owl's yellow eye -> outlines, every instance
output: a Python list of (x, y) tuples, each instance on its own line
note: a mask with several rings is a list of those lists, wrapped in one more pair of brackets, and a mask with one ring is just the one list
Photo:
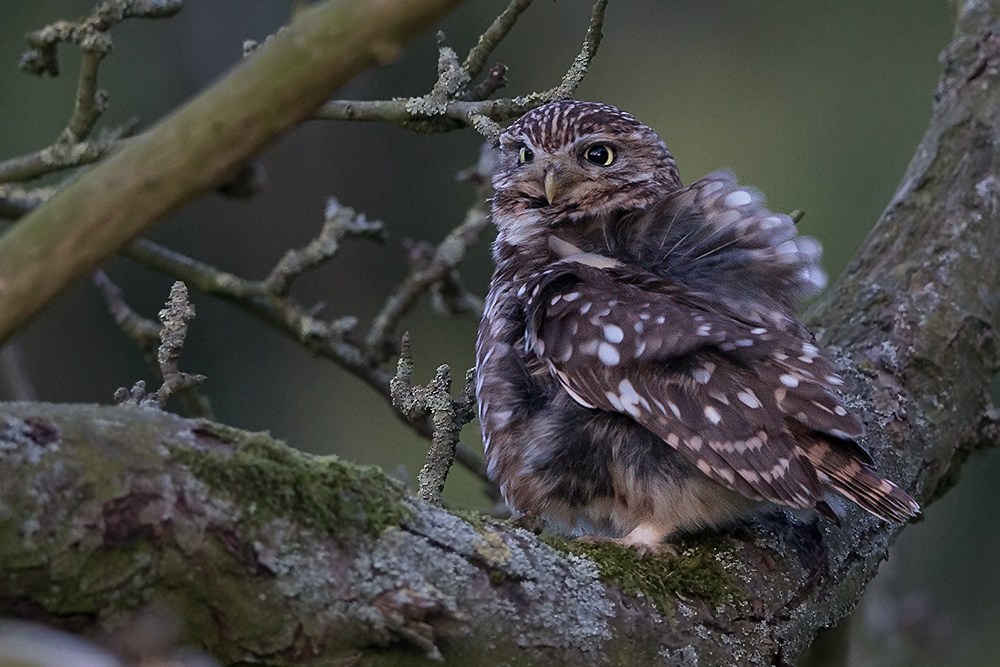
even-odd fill
[(533, 158), (533, 152), (527, 147), (522, 145), (519, 149), (518, 154), (518, 160), (520, 164), (525, 164), (531, 162)]
[(586, 149), (585, 158), (592, 163), (601, 166), (607, 166), (611, 165), (615, 157), (613, 149), (609, 146), (602, 144), (595, 144)]

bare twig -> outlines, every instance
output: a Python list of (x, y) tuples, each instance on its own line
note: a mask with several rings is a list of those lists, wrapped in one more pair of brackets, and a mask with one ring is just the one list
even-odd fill
[[(334, 320), (323, 320), (315, 317), (304, 307), (287, 298), (275, 294), (261, 281), (249, 281), (188, 257), (147, 240), (138, 240), (127, 248), (124, 254), (141, 265), (192, 285), (204, 293), (223, 299), (252, 314), (299, 343), (315, 355), (332, 361), (363, 381), (388, 400), (391, 400), (390, 385), (391, 374), (371, 361), (361, 347), (347, 338), (357, 320), (347, 317)], [(489, 481), (481, 457), (460, 443), (456, 460), (482, 481)], [(394, 413), (423, 437), (432, 438), (433, 429), (427, 421), (410, 422), (398, 410)]]
[(142, 265), (193, 285), (202, 292), (228, 301), (273, 325), (280, 331), (296, 340), (312, 352), (333, 360), (377, 387), (384, 385), (384, 395), (388, 396), (388, 373), (372, 367), (359, 348), (343, 336), (354, 327), (353, 317), (327, 321), (315, 317), (304, 307), (272, 291), (264, 281), (249, 281), (198, 261), (147, 240), (138, 240), (127, 248), (124, 254)]
[(164, 18), (172, 16), (181, 10), (184, 0), (106, 0), (95, 6), (90, 15), (79, 21), (59, 21), (28, 34), (26, 39), (31, 49), (22, 55), (20, 68), (32, 74), (57, 76), (60, 71), (57, 54), (57, 45), (62, 42), (76, 44), (86, 51), (110, 51), (111, 42), (108, 30), (127, 18)]
[(73, 112), (65, 128), (53, 144), (41, 150), (0, 163), (0, 182), (26, 181), (57, 171), (75, 167), (96, 161), (115, 148), (118, 139), (133, 132), (135, 121), (95, 141), (87, 141), (100, 117), (108, 106), (108, 93), (98, 88), (98, 74), (100, 63), (112, 48), (111, 28), (127, 18), (160, 18), (174, 15), (182, 8), (182, 0), (107, 0), (95, 6), (89, 15), (78, 21), (59, 21), (29, 33), (25, 38), (30, 48), (21, 56), (20, 67), (30, 74), (57, 76), (60, 72), (57, 49), (60, 42), (77, 45), (82, 52)]
[(464, 101), (452, 101), (437, 110), (435, 117), (414, 115), (410, 106), (414, 98), (376, 101), (336, 100), (327, 102), (314, 114), (315, 119), (390, 123), (419, 133), (434, 133), (451, 131), (468, 127), (470, 115), (479, 115), (498, 122), (514, 119), (545, 102), (541, 97), (534, 96), (476, 102)]
[[(143, 317), (134, 311), (125, 301), (121, 289), (102, 271), (97, 271), (92, 279), (104, 297), (116, 324), (133, 342), (140, 350), (143, 357), (154, 373), (160, 373), (161, 369), (158, 359), (158, 347), (163, 326), (159, 323)], [(176, 394), (186, 412), (193, 416), (215, 419), (209, 401), (199, 389), (198, 385), (193, 385), (185, 389), (178, 390)], [(133, 392), (145, 395), (145, 383), (138, 388), (134, 387), (128, 395), (131, 400)], [(119, 388), (116, 396), (124, 390)]]
[(66, 139), (69, 130), (64, 130), (62, 135), (51, 145), (34, 152), (0, 162), (0, 183), (22, 182), (32, 180), (51, 173), (92, 163), (121, 148), (125, 143), (125, 138), (131, 135), (135, 127), (134, 120), (114, 130), (102, 133), (96, 140), (72, 141)]
[(206, 380), (205, 376), (188, 374), (179, 370), (179, 358), (187, 333), (187, 322), (195, 317), (195, 310), (188, 298), (188, 291), (183, 282), (177, 281), (172, 287), (166, 308), (160, 311), (159, 316), (163, 326), (160, 332), (161, 344), (159, 348), (157, 358), (164, 381), (157, 393), (157, 399), (161, 407), (165, 406), (170, 395), (189, 387), (198, 386)]
[(459, 65), (457, 53), (448, 45), (443, 32), (438, 33), (439, 46), (438, 77), (431, 91), (425, 96), (414, 98), (408, 101), (408, 108), (412, 114), (434, 116), (441, 112), (446, 106), (449, 101), (464, 93), (471, 79), (467, 71)]
[(403, 337), (396, 375), (391, 382), (393, 404), (411, 420), (423, 419), (430, 415), (433, 426), (433, 437), (425, 463), (418, 476), (418, 495), (427, 502), (440, 506), (442, 493), (448, 473), (453, 463), (462, 428), (475, 417), (475, 369), (469, 369), (466, 374), (466, 383), (459, 397), (455, 398), (451, 395), (451, 371), (447, 365), (439, 366), (433, 380), (425, 387), (413, 385), (413, 367), (408, 334)]
[(121, 291), (103, 271), (97, 271), (92, 280), (104, 297), (116, 324), (137, 346), (158, 371), (157, 358), (157, 349), (160, 337), (161, 324), (141, 316), (128, 306)]
[(607, 0), (597, 0), (593, 7), (590, 25), (581, 50), (559, 85), (553, 89), (544, 94), (547, 101), (571, 98), (586, 74), (591, 62), (596, 55), (602, 38), (602, 30)]
[(485, 79), (478, 84), (464, 96), (464, 99), (471, 101), (481, 101), (487, 99), (499, 90), (506, 86), (507, 81), (506, 79), (507, 67), (501, 63), (498, 63), (493, 66)]
[(11, 400), (19, 401), (32, 401), (37, 400), (37, 393), (29, 375), (23, 351), (19, 343), (15, 342), (9, 342), (0, 349), (0, 369), (6, 382)]
[[(201, 385), (207, 378), (202, 375), (192, 375), (179, 370), (179, 360), (187, 332), (187, 322), (195, 317), (195, 310), (188, 298), (187, 287), (179, 281), (172, 286), (166, 306), (159, 314), (162, 325), (158, 333), (161, 342), (156, 353), (156, 359), (159, 371), (163, 378), (163, 383), (155, 393), (147, 394), (143, 380), (138, 382), (130, 389), (120, 388), (114, 393), (117, 402), (164, 408), (172, 395), (192, 390)], [(151, 324), (147, 321), (138, 323), (123, 310), (128, 308), (121, 299), (120, 291), (114, 295), (116, 289), (105, 276), (103, 281), (105, 287), (111, 294), (112, 308), (124, 319), (129, 319), (148, 334)]]
[(264, 282), (267, 289), (280, 296), (287, 296), (295, 279), (304, 272), (328, 261), (338, 252), (341, 243), (345, 237), (368, 237), (383, 242), (387, 239), (384, 224), (379, 221), (370, 221), (362, 214), (357, 213), (351, 208), (342, 206), (335, 198), (330, 197), (327, 202), (325, 212), (325, 220), (321, 233), (304, 248), (287, 251)]
[(97, 75), (100, 62), (108, 52), (110, 46), (109, 42), (108, 47), (95, 50), (84, 50), (78, 81), (73, 113), (61, 139), (67, 142), (78, 142), (87, 138), (98, 120), (108, 106), (108, 97), (107, 92), (97, 88)]
[(475, 242), (488, 225), (490, 219), (488, 210), (485, 205), (478, 204), (469, 210), (462, 224), (451, 231), (436, 249), (432, 260), (427, 266), (408, 275), (400, 286), (387, 300), (383, 308), (373, 322), (365, 341), (368, 352), (381, 363), (391, 353), (385, 348), (387, 343), (404, 315), (409, 312), (421, 295), (434, 285), (449, 277), (464, 258), (468, 247)]
[(0, 185), (0, 219), (14, 220), (24, 216), (45, 202), (58, 190), (53, 187), (44, 187), (32, 189), (27, 189), (14, 185)]
[(414, 262), (410, 273), (390, 296), (374, 320), (365, 339), (365, 349), (381, 364), (395, 351), (391, 346), (398, 325), (404, 315), (409, 312), (422, 294), (434, 288), (441, 299), (454, 305), (452, 311), (481, 309), (478, 300), (467, 293), (462, 286), (456, 270), (471, 245), (476, 242), (489, 223), (489, 212), (486, 201), (492, 194), (491, 178), (496, 166), (496, 155), (488, 145), (483, 145), (476, 164), (458, 175), (459, 180), (476, 185), (476, 202), (468, 211), (461, 225), (452, 230), (432, 252), (426, 252), (427, 259)]
[[(443, 46), (439, 64), (439, 77), (432, 92), (422, 97), (377, 101), (335, 100), (325, 103), (314, 117), (320, 119), (384, 122), (422, 133), (447, 132), (471, 126), (492, 142), (496, 140), (500, 130), (499, 123), (519, 117), (528, 111), (547, 102), (571, 97), (581, 82), (600, 44), (607, 0), (597, 0), (593, 7), (591, 20), (581, 51), (558, 85), (544, 92), (511, 98), (494, 100), (480, 99), (500, 88), (505, 81), (505, 69), (494, 68), (486, 81), (472, 91), (465, 91), (465, 85), (479, 73), (496, 44), (510, 29), (517, 18), (531, 3), (515, 0), (482, 36), (462, 65), (458, 65), (451, 50), (446, 54)], [(441, 92), (454, 91), (449, 95)]]
[(462, 65), (463, 69), (468, 73), (470, 79), (474, 79), (482, 70), (487, 60), (499, 43), (503, 40), (513, 27), (519, 17), (531, 4), (532, 0), (513, 0), (504, 11), (479, 38), (477, 43), (470, 51)]

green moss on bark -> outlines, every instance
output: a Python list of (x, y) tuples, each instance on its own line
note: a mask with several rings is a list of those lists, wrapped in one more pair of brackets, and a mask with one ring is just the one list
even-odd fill
[(726, 571), (714, 556), (716, 545), (700, 542), (684, 549), (678, 556), (658, 555), (648, 558), (640, 558), (633, 549), (610, 543), (588, 544), (548, 536), (541, 539), (557, 550), (589, 558), (596, 564), (602, 581), (615, 586), (627, 593), (640, 593), (648, 597), (662, 614), (670, 614), (678, 597), (696, 598), (714, 606), (727, 601), (746, 599), (747, 593)]
[(399, 525), (408, 513), (402, 502), (404, 491), (402, 485), (388, 478), (378, 467), (349, 464), (334, 456), (318, 457), (299, 452), (263, 433), (251, 433), (212, 424), (204, 426), (201, 435), (209, 435), (236, 447), (234, 452), (175, 448), (171, 453), (171, 460), (186, 466), (193, 475), (215, 491), (232, 496), (238, 505), (248, 508), (244, 519), (258, 524), (281, 517), (324, 533), (338, 536), (341, 542), (349, 541), (357, 532), (376, 537), (387, 527)]

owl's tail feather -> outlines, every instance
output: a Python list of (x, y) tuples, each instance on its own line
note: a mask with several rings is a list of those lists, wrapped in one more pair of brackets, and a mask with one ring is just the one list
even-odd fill
[(867, 511), (882, 519), (904, 523), (916, 516), (920, 513), (920, 506), (907, 493), (890, 481), (880, 476), (872, 467), (838, 451), (836, 447), (822, 440), (807, 448), (807, 456), (815, 467), (820, 480)]

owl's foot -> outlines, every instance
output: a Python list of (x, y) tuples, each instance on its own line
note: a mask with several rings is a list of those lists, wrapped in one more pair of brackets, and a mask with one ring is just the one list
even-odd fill
[(639, 557), (645, 559), (658, 555), (669, 555), (676, 556), (677, 553), (672, 546), (663, 541), (668, 533), (661, 526), (646, 523), (638, 526), (622, 538), (614, 538), (598, 535), (590, 534), (579, 537), (578, 541), (591, 544), (604, 543), (612, 543), (634, 549)]

